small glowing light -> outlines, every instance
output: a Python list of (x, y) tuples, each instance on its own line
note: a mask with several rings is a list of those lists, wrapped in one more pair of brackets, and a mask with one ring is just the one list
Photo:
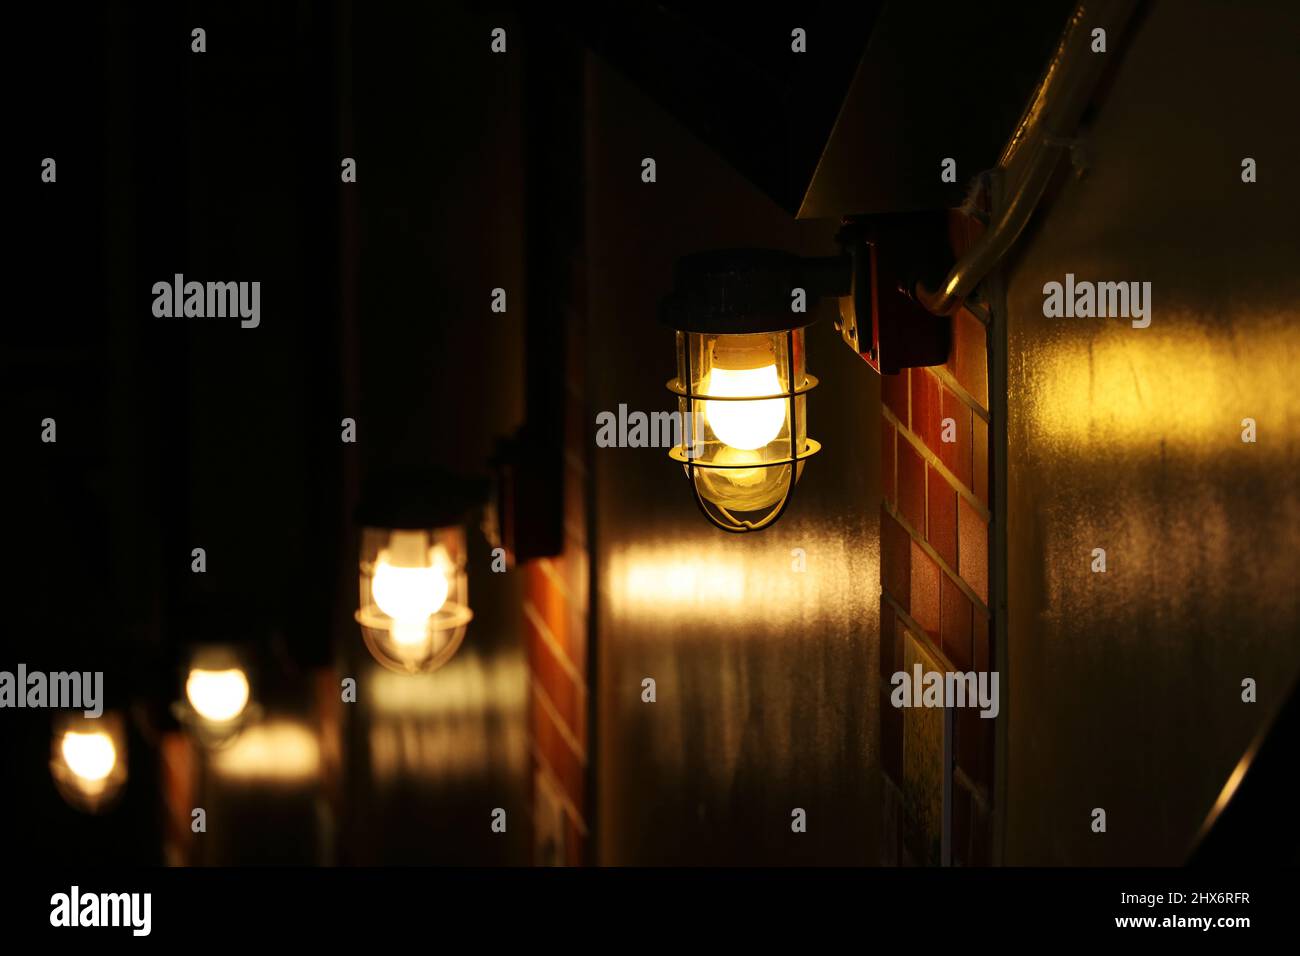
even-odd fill
[(784, 391), (774, 362), (758, 368), (735, 369), (714, 367), (704, 381), (701, 389), (704, 394), (738, 398), (759, 398), (755, 401), (705, 401), (704, 406), (705, 417), (720, 441), (734, 449), (753, 451), (762, 448), (776, 438), (785, 422), (787, 400), (780, 398), (761, 398), (778, 394)]
[(196, 668), (190, 671), (186, 684), (186, 695), (192, 707), (201, 717), (214, 722), (224, 722), (232, 720), (242, 714), (249, 700), (250, 690), (247, 677), (241, 669), (208, 670)]
[(70, 806), (87, 813), (100, 813), (114, 803), (127, 781), (128, 748), (124, 721), (120, 712), (105, 710), (99, 718), (91, 718), (79, 713), (65, 713), (56, 717), (50, 741), (50, 770), (56, 788), (61, 796)]
[(61, 753), (68, 768), (81, 780), (93, 783), (104, 781), (112, 772), (117, 762), (116, 748), (109, 734), (102, 732), (82, 733), (70, 731), (64, 734), (61, 744)]

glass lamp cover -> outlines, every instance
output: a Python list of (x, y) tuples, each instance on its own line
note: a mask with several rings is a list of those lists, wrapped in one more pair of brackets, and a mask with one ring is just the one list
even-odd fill
[(406, 674), (433, 671), (450, 659), (462, 641), (472, 615), (468, 603), (465, 532), (462, 526), (421, 529), (363, 528), (360, 563), (360, 603), (356, 616), (368, 648), (377, 661), (392, 670)]
[(768, 333), (720, 334), (677, 331), (678, 377), (675, 383), (683, 425), (682, 458), (689, 458), (697, 493), (712, 513), (715, 508), (726, 523), (755, 528), (774, 521), (802, 470), (806, 449), (806, 392), (814, 383), (804, 369), (803, 329)]

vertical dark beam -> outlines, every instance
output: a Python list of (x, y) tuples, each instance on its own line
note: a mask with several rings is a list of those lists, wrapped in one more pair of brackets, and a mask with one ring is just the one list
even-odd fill
[(571, 263), (581, 243), (583, 215), (581, 184), (581, 62), (575, 50), (538, 18), (527, 21), (524, 46), (525, 231), (526, 237), (525, 339), (526, 417), (522, 432), (515, 510), (516, 556), (519, 560), (558, 554), (563, 549), (564, 415)]
[[(334, 121), (339, 112), (340, 59), (344, 51), (339, 40), (341, 0), (304, 6), (298, 10), (295, 48), (299, 56), (294, 78), (299, 134), (294, 143), (294, 164), (298, 168), (296, 206), (303, 223), (301, 238), (304, 247), (297, 263), (306, 297), (299, 335), (302, 354), (310, 357), (305, 375), (311, 401), (306, 405), (304, 470), (309, 501), (304, 537), (311, 560), (305, 563), (296, 607), (302, 609), (293, 643), (295, 661), (305, 666), (318, 666), (330, 660), (330, 646), (337, 601), (350, 601), (356, 584), (326, 593), (338, 572), (341, 551), (350, 538), (349, 505), (345, 483), (346, 467), (353, 458), (340, 436), (348, 371), (349, 358), (338, 346), (344, 339), (345, 283), (354, 278), (346, 270), (348, 262), (340, 262), (341, 224), (338, 206), (332, 200), (339, 190), (355, 189), (357, 185), (340, 182), (342, 126)], [(321, 278), (338, 274), (338, 286)]]
[[(332, 187), (338, 189), (338, 278), (339, 316), (337, 343), (340, 383), (340, 418), (349, 416), (360, 423), (360, 326), (361, 182), (343, 184), (340, 177)], [(335, 590), (331, 636), (333, 657), (339, 676), (354, 676), (358, 637), (352, 617), (356, 596), (359, 535), (352, 516), (360, 497), (361, 451), (356, 444), (345, 445), (341, 444), (341, 481), (334, 519), (341, 527), (339, 553), (335, 555)], [(366, 753), (362, 738), (363, 728), (352, 707), (341, 708), (338, 738), (343, 744), (338, 786), (326, 790), (339, 806), (336, 864), (355, 864), (359, 859), (354, 846), (362, 832), (357, 825), (359, 815), (348, 812), (348, 805), (363, 789), (357, 784), (362, 764), (356, 755)], [(335, 20), (337, 131), (339, 150), (336, 168), (341, 172), (342, 157), (357, 157), (354, 112), (354, 6), (352, 0), (339, 0)]]
[[(359, 323), (360, 269), (361, 183), (344, 184), (340, 181), (335, 184), (339, 191), (338, 293), (339, 297), (338, 354), (341, 396), (340, 417), (358, 418), (360, 408)], [(335, 515), (344, 530), (341, 536), (342, 555), (337, 560), (337, 592), (333, 638), (340, 647), (353, 633), (351, 612), (356, 584), (355, 562), (358, 551), (358, 534), (353, 526), (352, 514), (360, 495), (360, 458), (356, 446), (341, 446), (344, 447), (341, 467), (342, 485)], [(357, 156), (353, 114), (353, 0), (340, 0), (337, 7), (335, 29), (339, 159)]]
[[(189, 553), (193, 547), (188, 520), (191, 479), (190, 459), (183, 449), (187, 426), (189, 322), (154, 319), (151, 310), (151, 285), (185, 269), (189, 258), (190, 212), (184, 189), (189, 173), (187, 108), (191, 86), (188, 18), (179, 6), (164, 13), (123, 8), (115, 15), (127, 19), (135, 43), (128, 64), (134, 109), (128, 134), (119, 141), (118, 149), (139, 156), (136, 145), (150, 142), (161, 133), (172, 145), (165, 160), (138, 170), (133, 197), (138, 224), (127, 321), (137, 323), (141, 333), (140, 364), (147, 369), (135, 394), (144, 425), (139, 439), (146, 455), (158, 464), (145, 472), (154, 477), (144, 492), (153, 496), (156, 624), (163, 647), (176, 638), (171, 632), (180, 615), (181, 597), (190, 584)], [(151, 56), (139, 55), (142, 46), (151, 49)]]

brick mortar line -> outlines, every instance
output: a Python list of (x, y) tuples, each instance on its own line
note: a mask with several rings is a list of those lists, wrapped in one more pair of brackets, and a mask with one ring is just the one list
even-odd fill
[[(956, 477), (928, 446), (899, 420), (887, 407), (882, 406), (882, 415), (895, 426), (899, 435), (907, 439), (925, 461), (929, 462), (972, 506), (986, 523), (991, 525), (993, 518), (992, 513), (967, 486)], [(895, 497), (899, 496), (897, 476), (895, 482)], [(898, 454), (895, 448), (896, 476)]]
[[(583, 816), (570, 796), (565, 791), (564, 786), (533, 740), (529, 748), (541, 771), (548, 779), (557, 795), (563, 808), (568, 816), (577, 824), (584, 839), (590, 835)], [(535, 811), (530, 806), (530, 814), (535, 822)]]
[(574, 598), (558, 571), (554, 567), (551, 558), (543, 557), (536, 559), (536, 566), (541, 569), (544, 575), (551, 581), (564, 597), (567, 603), (574, 604)]
[(987, 424), (991, 424), (990, 412), (981, 405), (967, 389), (943, 366), (926, 367), (966, 405)]
[(537, 679), (535, 675), (530, 673), (530, 685), (545, 709), (555, 724), (561, 736), (577, 758), (585, 770), (587, 766), (587, 759), (585, 748), (560, 714), (545, 689)]
[(946, 562), (929, 543), (918, 537), (916, 532), (897, 510), (891, 505), (884, 502), (883, 506), (888, 514), (892, 517), (908, 532), (911, 537), (938, 565), (941, 571), (945, 572), (962, 591), (967, 597), (971, 599), (978, 609), (982, 609), (987, 617), (992, 618), (992, 612), (988, 605), (976, 594), (968, 583), (953, 569)]
[[(913, 638), (919, 641), (939, 659), (946, 669), (957, 672), (957, 666), (933, 641), (925, 630), (900, 606), (895, 598), (887, 591), (881, 590), (884, 596), (909, 631), (914, 631)], [(961, 784), (979, 804), (982, 811), (987, 814), (991, 812), (991, 800), (986, 789), (970, 778), (960, 766), (954, 756), (953, 765), (954, 781)], [(887, 703), (894, 686), (882, 674), (881, 685), (881, 692)]]
[(560, 644), (530, 599), (524, 599), (523, 606), (525, 616), (534, 624), (543, 640), (560, 663), (562, 668), (571, 679), (586, 693), (586, 683), (580, 672)]
[[(928, 648), (933, 651), (943, 665), (949, 670), (956, 672), (957, 667), (940, 647), (930, 638), (929, 633), (916, 622), (888, 591), (882, 589), (882, 593), (898, 615), (902, 617), (904, 625), (910, 630), (915, 631), (914, 637), (918, 638)], [(882, 674), (882, 692), (888, 687), (892, 692), (892, 686), (886, 677)]]

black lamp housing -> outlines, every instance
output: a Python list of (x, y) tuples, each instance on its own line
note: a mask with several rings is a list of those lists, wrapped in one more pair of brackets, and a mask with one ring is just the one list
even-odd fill
[(410, 469), (382, 472), (364, 482), (361, 498), (354, 511), (354, 518), (360, 526), (414, 529), (464, 524), (474, 511), (486, 504), (489, 486), (486, 481), (436, 469)]

